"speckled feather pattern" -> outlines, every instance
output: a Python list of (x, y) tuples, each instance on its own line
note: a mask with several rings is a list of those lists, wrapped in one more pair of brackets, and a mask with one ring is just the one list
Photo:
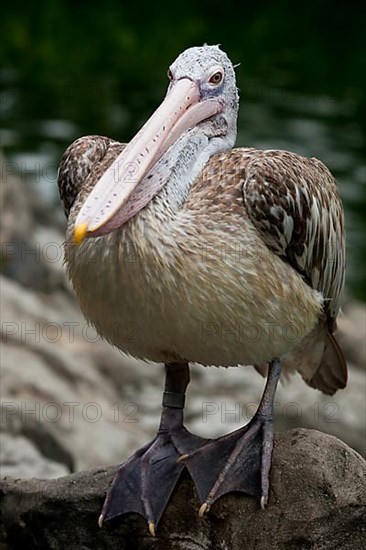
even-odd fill
[(246, 209), (251, 220), (260, 232), (263, 239), (270, 248), (298, 271), (311, 286), (321, 292), (325, 300), (324, 309), (332, 326), (339, 310), (341, 293), (344, 285), (345, 265), (345, 251), (343, 210), (335, 180), (327, 168), (318, 160), (314, 158), (309, 159), (287, 152), (272, 151), (257, 152), (245, 169), (244, 198)]

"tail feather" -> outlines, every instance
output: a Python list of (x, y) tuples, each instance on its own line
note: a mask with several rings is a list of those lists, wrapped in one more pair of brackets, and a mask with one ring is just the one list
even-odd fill
[(327, 331), (323, 356), (318, 367), (312, 377), (310, 378), (303, 377), (308, 385), (317, 389), (328, 395), (332, 395), (339, 389), (343, 389), (347, 383), (347, 368), (344, 356), (334, 336)]
[[(284, 374), (289, 375), (295, 371), (299, 372), (306, 383), (310, 386), (321, 391), (326, 394), (333, 395), (337, 390), (345, 387), (347, 382), (347, 366), (342, 352), (335, 338), (330, 332), (326, 323), (320, 323), (315, 329), (304, 338), (300, 345), (285, 356), (283, 360), (284, 370)], [(256, 366), (257, 371), (264, 375), (264, 365)]]

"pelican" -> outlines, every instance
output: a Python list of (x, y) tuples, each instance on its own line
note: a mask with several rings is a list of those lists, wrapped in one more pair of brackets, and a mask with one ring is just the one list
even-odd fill
[[(169, 85), (163, 102), (127, 146), (104, 136), (87, 136), (76, 140), (65, 152), (59, 168), (58, 185), (68, 223), (65, 247), (67, 272), (85, 316), (105, 339), (127, 354), (148, 361), (165, 364), (166, 377), (160, 425), (155, 438), (120, 466), (106, 496), (99, 523), (132, 511), (144, 517), (153, 536), (183, 468), (187, 469), (194, 482), (201, 503), (200, 515), (205, 514), (219, 497), (236, 490), (257, 497), (263, 509), (267, 505), (273, 438), (273, 402), (279, 377), (297, 370), (308, 385), (330, 395), (346, 385), (347, 371), (343, 356), (334, 336), (345, 272), (344, 213), (334, 177), (320, 161), (285, 151), (235, 147), (239, 101), (234, 68), (227, 55), (217, 45), (188, 48), (168, 68)], [(212, 441), (190, 433), (183, 425), (184, 396), (189, 382), (189, 362), (209, 366), (252, 366), (268, 379), (257, 412), (246, 426)]]

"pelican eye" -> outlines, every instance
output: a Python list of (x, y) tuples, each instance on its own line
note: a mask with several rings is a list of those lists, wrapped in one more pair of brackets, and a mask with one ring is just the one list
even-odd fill
[(217, 71), (210, 77), (209, 82), (210, 83), (216, 85), (220, 84), (221, 83), (223, 79), (223, 75), (222, 71)]
[(170, 71), (170, 67), (167, 71), (167, 75), (169, 80), (172, 81), (173, 79), (173, 75), (171, 69)]

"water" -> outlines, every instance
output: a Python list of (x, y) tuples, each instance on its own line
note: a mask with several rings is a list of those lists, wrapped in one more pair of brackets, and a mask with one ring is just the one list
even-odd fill
[(3, 7), (4, 26), (3, 35), (5, 45), (1, 54), (1, 141), (9, 172), (17, 170), (28, 183), (35, 186), (61, 219), (56, 187), (57, 166), (62, 153), (69, 143), (81, 135), (97, 133), (127, 142), (160, 102), (165, 92), (167, 66), (186, 46), (221, 42), (233, 61), (242, 63), (237, 70), (241, 99), (237, 145), (286, 149), (308, 156), (316, 156), (330, 168), (338, 180), (346, 211), (348, 263), (347, 283), (349, 291), (358, 298), (366, 299), (365, 273), (366, 255), (365, 227), (366, 187), (365, 139), (366, 135), (365, 100), (362, 91), (365, 85), (365, 18), (356, 10), (324, 1), (314, 6), (299, 6), (295, 13), (290, 2), (241, 7), (212, 1), (209, 6), (198, 8), (190, 1), (176, 1), (174, 14), (168, 12), (165, 4), (129, 6), (110, 0), (102, 4), (90, 2), (87, 9), (56, 0), (46, 7), (32, 6), (21, 2)]

